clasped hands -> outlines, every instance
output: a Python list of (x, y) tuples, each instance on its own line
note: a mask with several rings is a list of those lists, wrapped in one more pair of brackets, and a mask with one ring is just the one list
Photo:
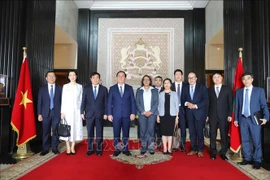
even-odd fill
[(188, 102), (187, 102), (186, 106), (187, 104), (187, 108), (192, 109), (196, 109), (196, 105), (192, 103)]
[[(135, 120), (135, 114), (131, 114), (130, 117), (131, 122), (132, 121)], [(108, 119), (111, 123), (113, 121), (113, 117), (114, 116), (110, 115), (109, 114)]]

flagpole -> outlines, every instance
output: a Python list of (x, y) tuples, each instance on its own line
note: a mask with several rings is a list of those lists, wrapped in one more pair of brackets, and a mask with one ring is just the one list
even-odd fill
[[(231, 154), (230, 159), (235, 162), (242, 162), (243, 160), (242, 151), (242, 147), (240, 147), (238, 152), (235, 152), (231, 151)], [(242, 54), (243, 48), (239, 48), (238, 50), (239, 52), (239, 56), (241, 59), (242, 62)]]
[[(12, 157), (16, 159), (16, 160), (20, 160), (25, 159), (35, 154), (31, 151), (29, 143), (28, 142), (20, 146), (16, 146), (18, 147), (17, 152), (18, 153), (15, 153)], [(26, 50), (28, 49), (25, 47), (21, 48), (23, 49), (23, 60), (27, 55)]]

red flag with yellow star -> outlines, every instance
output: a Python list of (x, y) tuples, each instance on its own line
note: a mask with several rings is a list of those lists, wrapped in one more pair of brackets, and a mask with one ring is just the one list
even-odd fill
[(11, 120), (11, 125), (13, 128), (13, 130), (17, 132), (17, 146), (19, 146), (23, 145), (32, 139), (36, 137), (36, 129), (35, 122), (34, 109), (32, 91), (30, 77), (29, 67), (28, 62), (28, 58), (25, 52), (24, 53), (24, 57), (20, 72), (19, 81), (14, 103)]

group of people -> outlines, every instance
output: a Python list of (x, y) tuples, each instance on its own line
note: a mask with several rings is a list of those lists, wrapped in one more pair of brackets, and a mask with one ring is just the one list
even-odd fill
[[(84, 87), (76, 82), (77, 78), (77, 74), (74, 70), (68, 71), (68, 78), (69, 82), (62, 87), (55, 84), (56, 77), (54, 72), (50, 71), (46, 73), (47, 84), (40, 88), (38, 96), (38, 120), (42, 121), (43, 133), (43, 148), (40, 155), (45, 155), (49, 152), (50, 144), (51, 128), (52, 130), (51, 146), (54, 154), (58, 154), (58, 138), (56, 132), (57, 125), (59, 121), (65, 119), (71, 127), (71, 137), (59, 137), (59, 139), (66, 141), (67, 150), (66, 155), (76, 155), (75, 142), (83, 139), (82, 120), (86, 121), (88, 141), (88, 149), (85, 155), (89, 156), (95, 153), (99, 156), (102, 156), (103, 132), (103, 120), (107, 120), (111, 121), (113, 126), (114, 144), (115, 151), (112, 156), (118, 156), (121, 152), (127, 156), (131, 156), (128, 146), (130, 122), (134, 120), (137, 113), (139, 124), (139, 132), (141, 143), (141, 154), (149, 153), (154, 155), (156, 144), (158, 149), (163, 151), (163, 154), (172, 154), (172, 138), (176, 127), (180, 127), (181, 136), (180, 149), (181, 152), (186, 152), (186, 129), (188, 124), (191, 145), (190, 150), (186, 155), (191, 156), (196, 155), (200, 158), (204, 156), (204, 139), (203, 130), (206, 122), (210, 124), (210, 158), (214, 160), (217, 154), (216, 144), (217, 128), (220, 128), (221, 142), (220, 156), (224, 161), (229, 159), (225, 156), (229, 146), (228, 130), (229, 124), (232, 119), (232, 90), (228, 87), (222, 84), (223, 78), (221, 74), (217, 72), (213, 74), (212, 78), (215, 85), (208, 88), (204, 85), (197, 82), (197, 77), (194, 72), (190, 72), (187, 77), (188, 83), (183, 83), (183, 71), (177, 68), (174, 72), (174, 82), (169, 78), (162, 79), (160, 76), (156, 76), (152, 84), (152, 78), (148, 75), (144, 75), (141, 81), (141, 86), (134, 95), (133, 87), (125, 83), (126, 75), (125, 71), (119, 71), (116, 75), (117, 83), (109, 88), (109, 92), (106, 87), (100, 84), (100, 74), (97, 72), (93, 72), (90, 77), (91, 82), (89, 86)], [(242, 165), (254, 163), (254, 168), (259, 169), (262, 156), (261, 141), (261, 125), (264, 125), (269, 119), (269, 113), (263, 89), (252, 86), (253, 76), (251, 73), (243, 73), (242, 80), (245, 87), (236, 91), (236, 104), (234, 125), (240, 128), (244, 158), (244, 161), (240, 163)], [(257, 125), (253, 115), (256, 112), (261, 112), (261, 123)], [(96, 129), (96, 147), (94, 144), (94, 129)], [(252, 143), (254, 147), (254, 154), (250, 148)], [(122, 143), (119, 138), (122, 130)]]

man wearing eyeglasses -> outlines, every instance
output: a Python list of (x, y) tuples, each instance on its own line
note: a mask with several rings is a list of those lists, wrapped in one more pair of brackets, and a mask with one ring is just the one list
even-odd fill
[(183, 94), (181, 102), (181, 105), (185, 107), (186, 118), (187, 118), (190, 136), (191, 147), (191, 151), (186, 155), (191, 156), (198, 154), (196, 155), (200, 158), (203, 158), (204, 142), (203, 129), (204, 127), (207, 115), (208, 98), (208, 94), (206, 86), (202, 84), (198, 83), (196, 83), (197, 79), (196, 75), (193, 71), (188, 74), (188, 81), (189, 85), (183, 88)]

